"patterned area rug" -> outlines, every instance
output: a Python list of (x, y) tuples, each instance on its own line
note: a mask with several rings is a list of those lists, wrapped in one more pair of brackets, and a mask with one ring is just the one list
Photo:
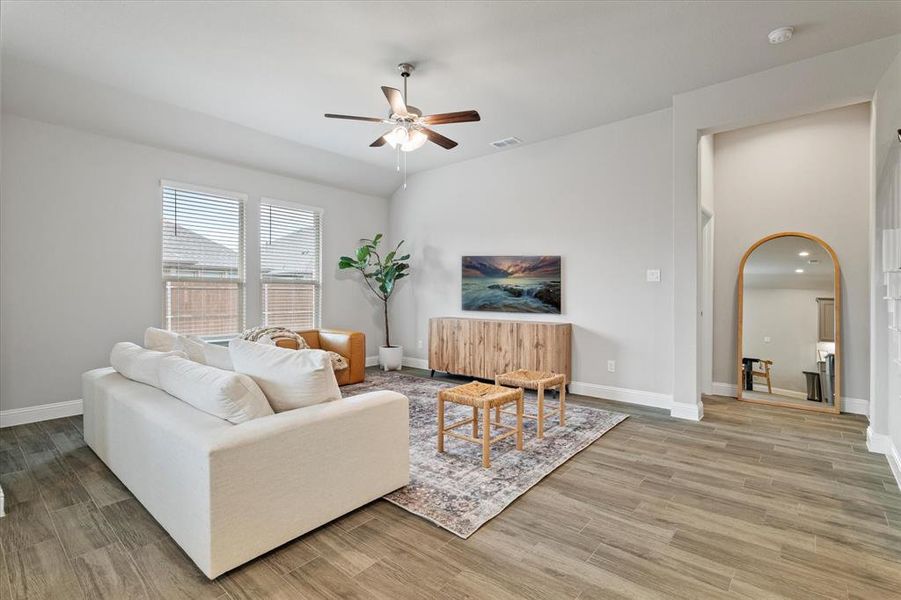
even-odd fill
[[(547, 475), (625, 419), (627, 415), (567, 403), (565, 428), (558, 427), (555, 417), (545, 422), (545, 436), (543, 440), (536, 439), (537, 423), (531, 419), (524, 419), (524, 450), (516, 452), (514, 435), (491, 446), (491, 469), (481, 467), (481, 446), (450, 437), (445, 441), (445, 453), (439, 454), (436, 449), (437, 420), (436, 411), (438, 390), (458, 384), (390, 372), (367, 373), (367, 382), (341, 388), (345, 397), (377, 389), (387, 389), (402, 393), (410, 399), (410, 440), (411, 484), (387, 495), (385, 499), (448, 530), (465, 539)], [(471, 416), (471, 408), (446, 402), (446, 422), (450, 423)], [(537, 403), (535, 393), (526, 391), (525, 413), (537, 414)], [(555, 394), (546, 393), (546, 405), (556, 406)], [(503, 415), (504, 423), (512, 424), (516, 417)]]

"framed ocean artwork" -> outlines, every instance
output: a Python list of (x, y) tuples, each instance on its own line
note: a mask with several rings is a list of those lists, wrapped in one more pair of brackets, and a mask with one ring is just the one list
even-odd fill
[(561, 314), (561, 256), (463, 256), (462, 261), (462, 310), (527, 313), (544, 313)]

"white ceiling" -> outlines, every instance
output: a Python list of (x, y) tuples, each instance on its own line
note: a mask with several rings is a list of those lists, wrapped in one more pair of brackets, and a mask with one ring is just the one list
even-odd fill
[[(436, 2), (432, 3), (368, 2), (19, 2), (4, 0), (0, 17), (3, 58), (26, 62), (336, 154), (394, 172), (394, 154), (389, 148), (371, 149), (368, 144), (384, 132), (384, 125), (325, 120), (323, 112), (383, 116), (388, 108), (378, 86), (401, 84), (394, 65), (407, 60), (418, 66), (410, 82), (410, 102), (429, 113), (478, 108), (482, 122), (435, 127), (461, 144), (449, 152), (431, 144), (407, 157), (411, 173), (495, 152), (488, 142), (513, 135), (531, 143), (670, 106), (674, 94), (901, 32), (901, 2)], [(778, 47), (767, 44), (766, 33), (780, 25), (795, 25), (795, 39)]]

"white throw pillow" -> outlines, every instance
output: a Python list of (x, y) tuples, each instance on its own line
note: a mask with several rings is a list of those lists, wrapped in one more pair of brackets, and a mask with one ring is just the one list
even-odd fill
[(206, 342), (198, 338), (191, 336), (179, 335), (173, 348), (175, 350), (179, 350), (185, 353), (188, 359), (202, 364), (206, 364), (205, 355), (205, 348)]
[(160, 387), (159, 376), (160, 363), (163, 358), (172, 356), (184, 358), (185, 354), (179, 351), (162, 352), (146, 349), (129, 342), (121, 342), (114, 345), (110, 355), (110, 364), (114, 369), (127, 378), (158, 388)]
[(204, 353), (205, 364), (221, 369), (229, 371), (234, 371), (234, 367), (231, 360), (229, 348), (226, 346), (205, 342), (203, 347)]
[(274, 413), (259, 386), (248, 376), (223, 370), (186, 359), (172, 356), (161, 359), (159, 376), (161, 388), (171, 395), (187, 403), (204, 412), (237, 424)]
[(238, 339), (234, 339), (228, 344), (231, 357), (236, 372), (248, 374), (259, 385), (275, 412), (280, 412), (342, 398), (327, 352), (319, 350), (295, 350), (261, 344)]
[(167, 352), (175, 350), (175, 345), (179, 336), (173, 332), (153, 327), (149, 327), (145, 330), (144, 339), (144, 348), (151, 350), (163, 352)]

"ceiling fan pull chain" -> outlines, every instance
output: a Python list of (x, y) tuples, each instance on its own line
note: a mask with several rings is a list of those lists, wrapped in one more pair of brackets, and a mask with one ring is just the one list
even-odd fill
[(396, 172), (400, 172), (400, 146), (399, 144), (395, 146), (396, 156)]
[(403, 189), (406, 190), (407, 186), (407, 164), (406, 153), (404, 153), (404, 172)]

